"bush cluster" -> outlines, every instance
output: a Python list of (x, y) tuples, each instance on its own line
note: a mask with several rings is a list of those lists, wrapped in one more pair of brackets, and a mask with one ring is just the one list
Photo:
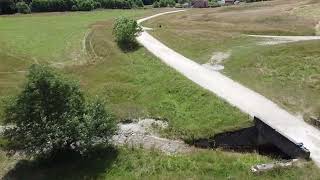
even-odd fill
[(4, 135), (9, 141), (15, 143), (17, 147), (23, 149), (27, 154), (35, 156), (46, 157), (52, 155), (52, 153), (67, 152), (75, 152), (84, 154), (97, 146), (108, 146), (110, 138), (116, 132), (116, 122), (114, 116), (105, 110), (105, 105), (101, 100), (97, 99), (87, 101), (82, 91), (78, 82), (66, 78), (52, 69), (48, 67), (40, 65), (33, 65), (30, 69), (29, 73), (27, 77), (28, 81), (20, 94), (9, 103), (5, 109), (5, 123), (16, 125), (6, 130)]
[(152, 5), (154, 2), (154, 0), (142, 0), (144, 5)]
[(30, 7), (26, 3), (22, 1), (23, 2), (20, 2), (16, 3), (17, 12), (20, 13), (26, 14), (31, 13)]
[(140, 25), (133, 19), (128, 18), (124, 17), (120, 17), (116, 19), (113, 29), (113, 33), (115, 37), (115, 38), (119, 45), (128, 44), (134, 44), (135, 42), (135, 38), (138, 34), (142, 32), (142, 29)]
[(137, 7), (134, 0), (100, 0), (99, 2), (101, 3), (101, 7), (103, 8), (110, 9), (130, 9), (134, 7)]
[(142, 0), (4, 0), (2, 1), (0, 0), (0, 14), (10, 14), (18, 12), (20, 13), (41, 12), (67, 11), (89, 11), (97, 8), (118, 9), (128, 9), (141, 7), (145, 6)]
[(213, 1), (209, 2), (211, 1), (208, 2), (208, 7), (214, 8), (215, 7), (220, 7), (221, 5), (217, 2)]
[(155, 2), (154, 0), (153, 6), (154, 8), (165, 7), (174, 7), (176, 4), (175, 0), (156, 0)]
[(68, 11), (71, 7), (72, 4), (74, 4), (74, 2), (67, 0), (33, 0), (30, 5), (31, 7), (32, 12), (44, 12), (61, 11)]
[(0, 14), (12, 14), (17, 12), (15, 2), (14, 0), (0, 0)]

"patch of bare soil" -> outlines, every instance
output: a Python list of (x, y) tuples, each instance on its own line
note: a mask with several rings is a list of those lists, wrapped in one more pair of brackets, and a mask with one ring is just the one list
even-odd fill
[(204, 66), (204, 67), (209, 69), (212, 70), (217, 71), (222, 70), (224, 69), (224, 65), (223, 67), (222, 63), (224, 60), (229, 58), (231, 54), (231, 52), (229, 51), (227, 52), (214, 52), (211, 58), (208, 63), (202, 65)]
[(133, 147), (142, 147), (146, 149), (156, 149), (161, 151), (167, 154), (184, 153), (191, 152), (193, 148), (182, 141), (178, 140), (172, 140), (164, 138), (161, 138), (159, 134), (158, 135), (159, 130), (167, 128), (168, 124), (163, 121), (151, 119), (143, 119), (141, 120), (134, 121), (130, 123), (122, 123), (118, 124), (119, 129), (116, 135), (113, 136), (112, 140), (113, 144), (118, 145), (127, 145)]

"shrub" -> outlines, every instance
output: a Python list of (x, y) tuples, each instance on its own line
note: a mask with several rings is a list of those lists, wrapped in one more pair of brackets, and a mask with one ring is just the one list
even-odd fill
[(73, 9), (72, 8), (72, 7), (77, 4), (76, 0), (64, 0), (65, 2), (66, 8), (68, 11)]
[(159, 2), (155, 1), (153, 4), (153, 8), (159, 8), (160, 6)]
[(126, 44), (132, 44), (136, 42), (135, 39), (136, 35), (137, 37), (139, 33), (142, 32), (142, 28), (141, 27), (135, 20), (124, 17), (121, 17), (116, 19), (113, 29), (113, 33), (117, 42), (121, 45)]
[(175, 8), (182, 8), (182, 5), (180, 3), (176, 3)]
[(159, 2), (159, 6), (162, 7), (167, 7), (168, 6), (167, 1), (168, 0), (160, 0)]
[(113, 7), (111, 8), (120, 9), (131, 9), (134, 5), (133, 1), (129, 0), (114, 0), (113, 3)]
[(75, 5), (74, 4), (71, 8), (71, 11), (78, 11), (78, 7)]
[(101, 3), (96, 1), (94, 3), (94, 9), (101, 8)]
[(31, 11), (28, 5), (23, 1), (21, 2), (16, 3), (17, 12), (20, 13), (27, 14), (31, 12)]
[(83, 93), (80, 89), (79, 83), (64, 77), (53, 70), (47, 67), (39, 65), (33, 65), (30, 69), (29, 73), (27, 77), (28, 80), (23, 90), (5, 109), (5, 123), (15, 124), (16, 126), (5, 131), (5, 137), (11, 141), (19, 144), (23, 150), (25, 150), (27, 154), (36, 156), (45, 157), (57, 152), (71, 151), (83, 154), (92, 149), (98, 145), (107, 145), (109, 139), (116, 130), (116, 125), (113, 116), (105, 110), (103, 101), (95, 100), (86, 103)]
[(90, 11), (94, 9), (95, 7), (95, 2), (92, 0), (79, 0), (77, 3), (78, 10), (83, 11)]
[(72, 1), (60, 0), (33, 0), (31, 4), (31, 10), (34, 12), (46, 12), (61, 11), (65, 11), (72, 10), (69, 8), (73, 7), (71, 5)]
[(4, 0), (6, 1), (0, 0), (0, 14), (11, 14), (16, 13), (16, 8), (14, 0)]
[(141, 0), (135, 0), (134, 2), (137, 7), (144, 7), (143, 1)]
[(213, 1), (212, 2), (208, 2), (208, 7), (215, 8), (213, 7), (218, 7), (222, 6), (218, 3)]
[(156, 1), (152, 0), (142, 0), (144, 5), (154, 5), (152, 4)]
[(167, 6), (174, 7), (176, 3), (175, 0), (167, 0)]
[(155, 7), (159, 6), (160, 7), (166, 7), (171, 6), (169, 7), (174, 7), (176, 3), (175, 0), (160, 0), (159, 3), (158, 1), (156, 5), (156, 0), (153, 5)]

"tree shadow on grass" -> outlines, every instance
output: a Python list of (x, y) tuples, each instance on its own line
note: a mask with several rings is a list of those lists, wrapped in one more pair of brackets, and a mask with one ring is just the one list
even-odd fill
[(103, 175), (111, 166), (117, 157), (118, 153), (117, 149), (111, 148), (106, 149), (98, 149), (93, 152), (87, 157), (82, 157), (79, 155), (72, 153), (64, 153), (49, 160), (23, 160), (18, 162), (15, 167), (6, 174), (3, 178), (5, 180), (19, 180), (26, 179), (39, 180), (74, 179), (78, 180), (87, 179), (99, 179), (99, 177), (103, 177)]
[(119, 42), (117, 43), (119, 47), (122, 51), (126, 53), (131, 52), (133, 52), (141, 48), (142, 47), (138, 42), (134, 41), (132, 42)]

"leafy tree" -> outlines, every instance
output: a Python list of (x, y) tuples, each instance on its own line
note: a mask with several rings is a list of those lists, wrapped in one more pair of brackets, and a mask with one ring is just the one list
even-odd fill
[(23, 1), (21, 2), (16, 3), (16, 6), (18, 13), (28, 14), (32, 12), (31, 11), (28, 5), (29, 4), (27, 4)]
[(160, 6), (159, 2), (155, 1), (154, 0), (153, 7), (154, 8), (159, 8)]
[(138, 7), (144, 7), (143, 1), (141, 0), (134, 0), (134, 4)]
[(78, 10), (83, 11), (90, 11), (94, 9), (95, 7), (95, 2), (92, 0), (79, 0), (77, 4)]
[(142, 0), (144, 5), (151, 5), (156, 1), (153, 0)]
[(14, 0), (0, 0), (0, 14), (11, 14), (16, 13), (16, 9), (15, 2)]
[(5, 136), (12, 142), (19, 144), (28, 154), (38, 156), (47, 156), (58, 152), (69, 151), (76, 152), (83, 154), (95, 147), (97, 145), (107, 145), (110, 138), (116, 129), (115, 121), (113, 116), (105, 110), (105, 104), (99, 100), (92, 100), (87, 103), (84, 96), (79, 86), (78, 82), (65, 78), (52, 69), (45, 66), (37, 65), (32, 65), (27, 78), (28, 80), (22, 92), (14, 99), (9, 104), (5, 110), (5, 122), (16, 125), (5, 131)]
[(140, 25), (139, 26), (136, 20), (124, 17), (120, 17), (116, 19), (113, 29), (113, 33), (115, 37), (116, 40), (120, 46), (127, 46), (124, 48), (134, 48), (131, 46), (136, 45), (136, 42), (135, 37), (137, 37), (142, 31), (142, 29)]
[(159, 2), (159, 6), (162, 7), (167, 7), (168, 6), (167, 1), (168, 0), (160, 0)]

